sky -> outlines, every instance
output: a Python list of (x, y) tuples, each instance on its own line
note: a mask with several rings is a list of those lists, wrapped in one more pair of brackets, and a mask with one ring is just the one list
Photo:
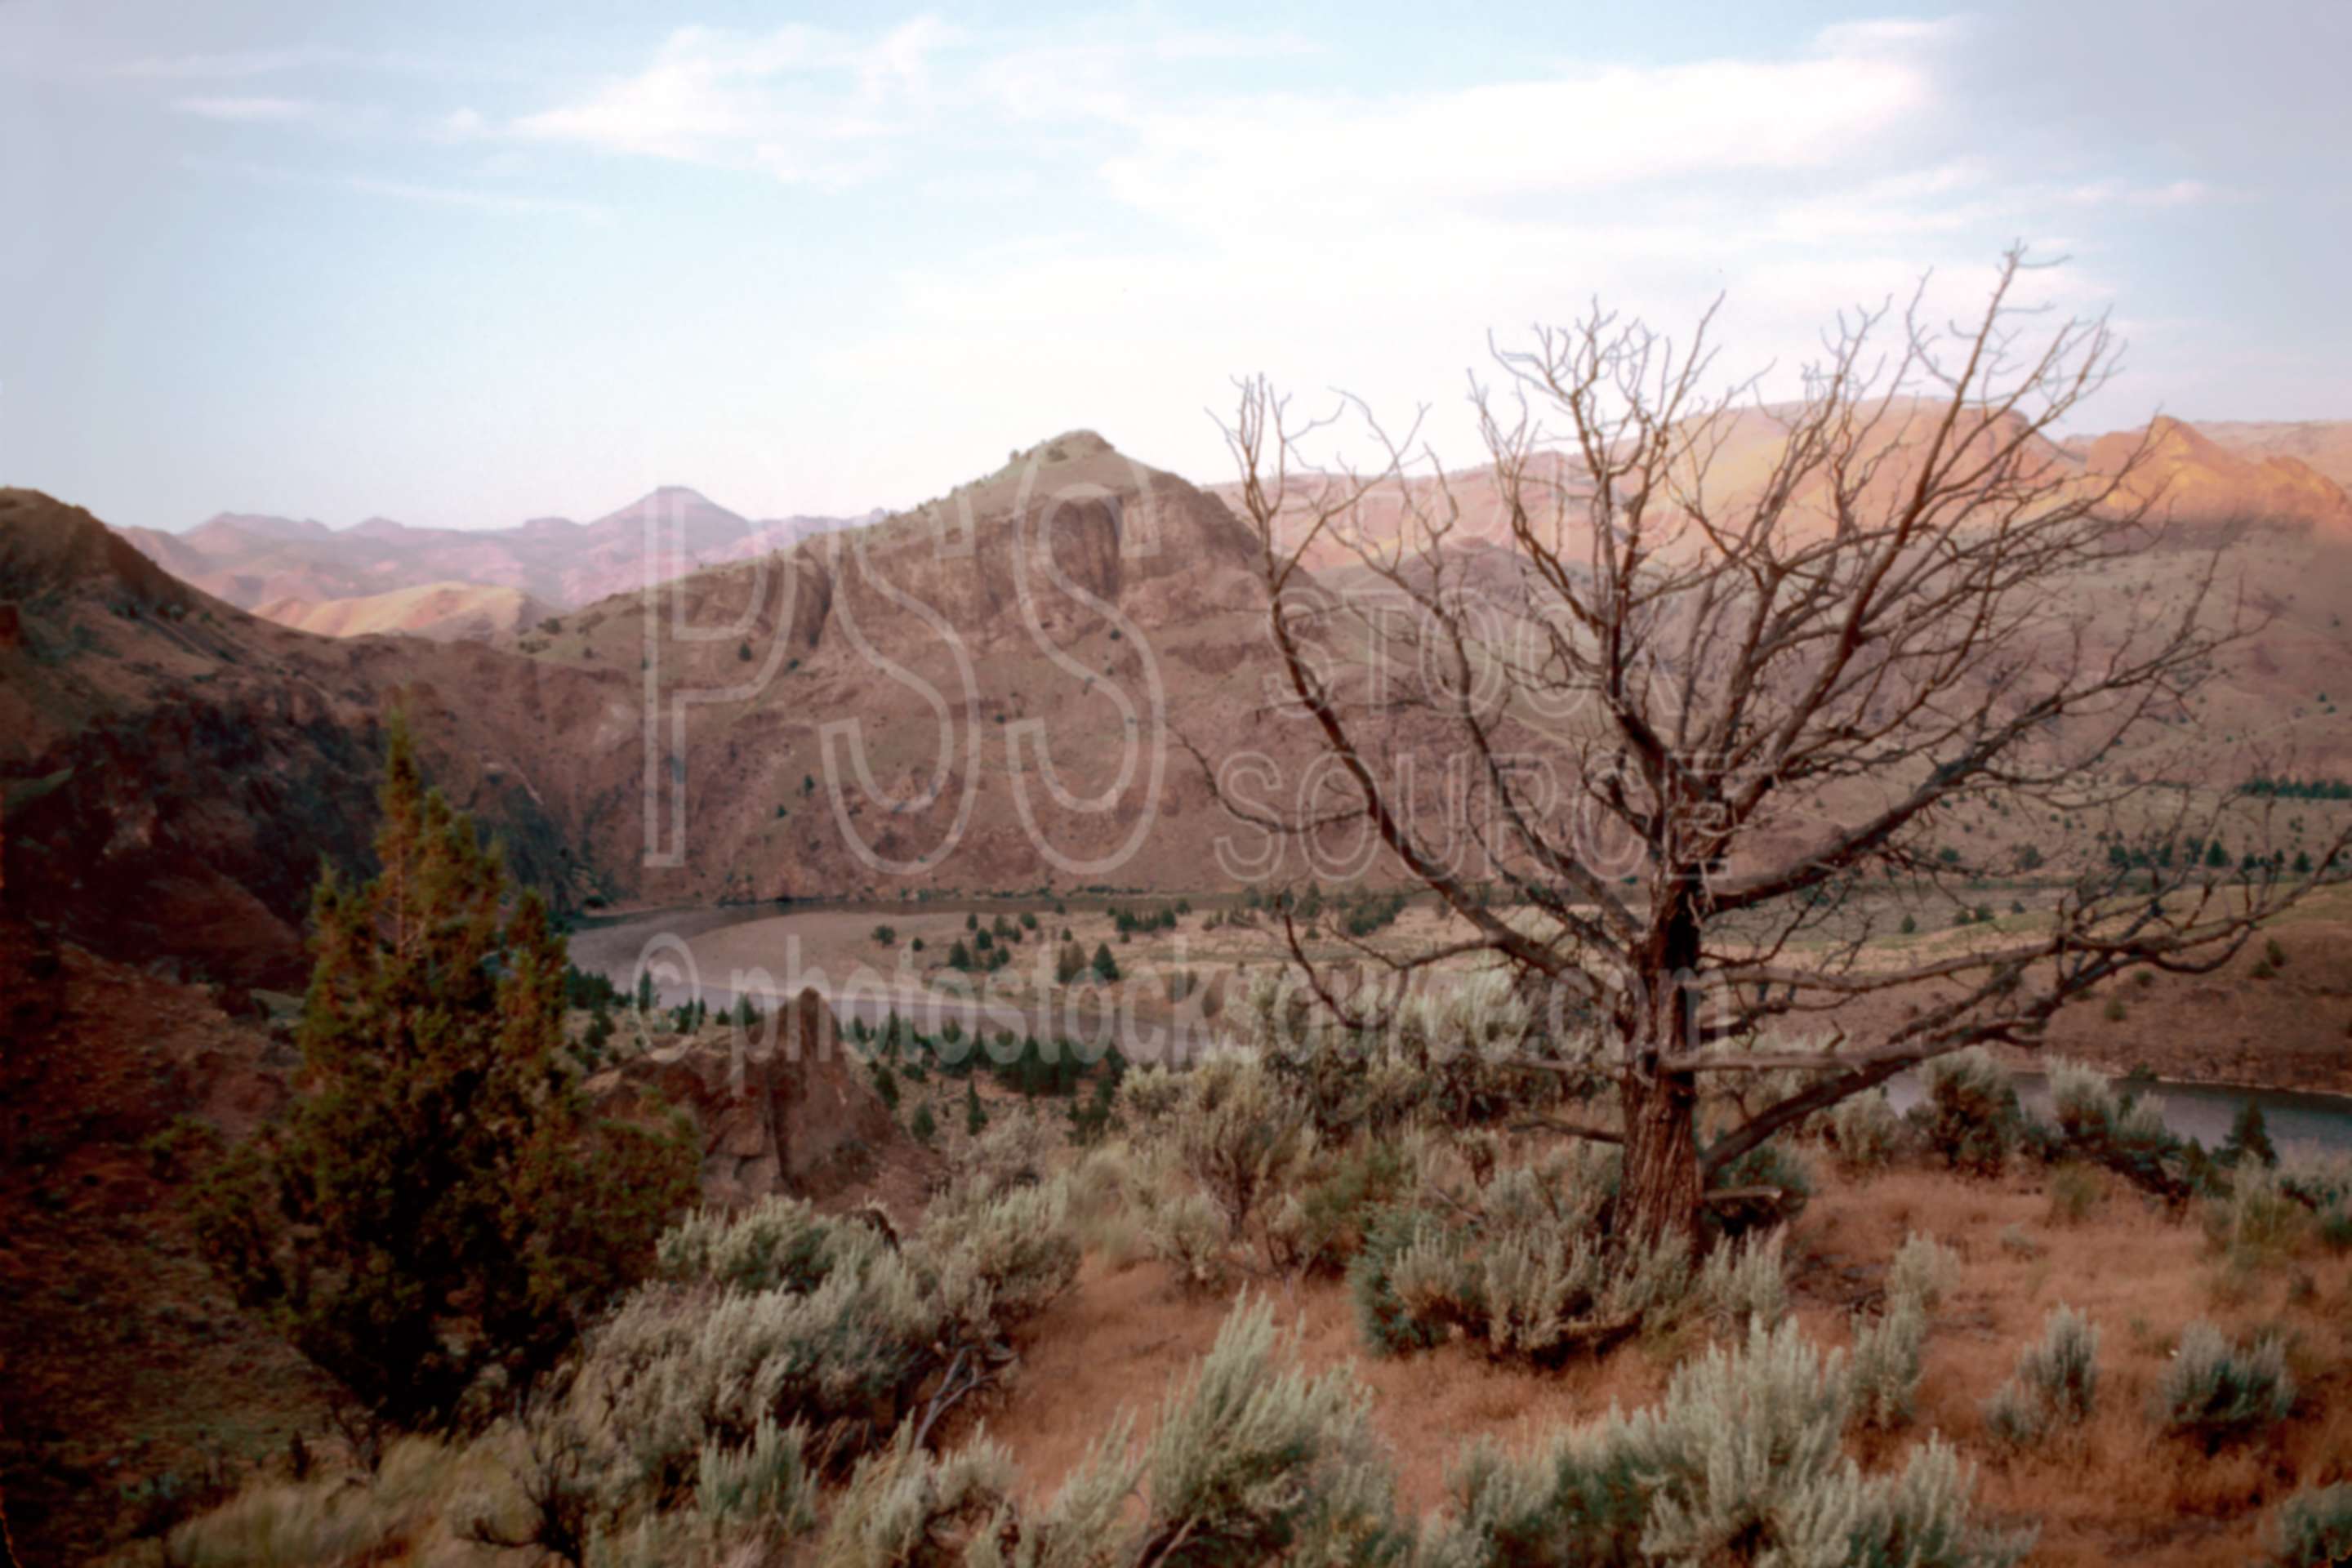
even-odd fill
[(1599, 302), (1679, 332), (1717, 295), (1723, 370), (1785, 393), (1835, 313), (1928, 284), (1935, 307), (1965, 311), (2011, 242), (2065, 265), (2033, 275), (2033, 299), (2054, 311), (2109, 312), (2128, 346), (2122, 372), (2084, 414), (2091, 429), (2148, 417), (2352, 418), (2345, 259), (2352, 250), (2352, 6), (2129, 0), (1950, 11), (1685, 3), (1035, 8), (633, 5), (0, 0), (0, 482), (42, 488), (116, 524), (184, 529), (222, 510), (470, 528), (610, 511), (660, 483), (688, 484), (747, 516), (856, 512), (919, 502), (1063, 429), (1095, 428), (1132, 456), (1207, 483), (1230, 471), (1215, 420), (1236, 375), (1264, 372), (1313, 403), (1343, 387), (1398, 423), (1423, 405), (1441, 458), (1476, 461), (1466, 397), (1490, 351)]

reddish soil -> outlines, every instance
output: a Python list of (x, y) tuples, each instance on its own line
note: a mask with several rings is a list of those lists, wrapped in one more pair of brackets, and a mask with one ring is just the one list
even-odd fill
[(0, 1473), (18, 1557), (25, 1563), (75, 1561), (122, 1529), (141, 1529), (201, 1502), (262, 1457), (283, 1453), (298, 1430), (318, 1446), (330, 1429), (325, 1385), (279, 1338), (241, 1310), (195, 1255), (181, 1202), (183, 1168), (152, 1141), (185, 1115), (236, 1134), (273, 1109), (286, 1048), (220, 1008), (212, 994), (38, 941), (17, 922), (0, 922), (0, 994), (11, 1004), (1, 1089), (7, 1109), (0, 1140)]
[[(1904, 1169), (1857, 1184), (1831, 1175), (1793, 1231), (1790, 1251), (1797, 1314), (1811, 1336), (1830, 1346), (1848, 1344), (1850, 1310), (1875, 1299), (1886, 1263), (1909, 1230), (1927, 1231), (1960, 1251), (1961, 1283), (1934, 1313), (1916, 1418), (1895, 1438), (1857, 1437), (1852, 1449), (1866, 1467), (1899, 1466), (1910, 1447), (1940, 1431), (1978, 1465), (1979, 1508), (2008, 1522), (2041, 1521), (2035, 1565), (2199, 1564), (2257, 1557), (2271, 1510), (2297, 1486), (2334, 1481), (2352, 1468), (2352, 1394), (2346, 1340), (2352, 1324), (2352, 1261), (2310, 1253), (2239, 1295), (2224, 1289), (2200, 1228), (2113, 1186), (2086, 1224), (2055, 1225), (2041, 1173), (2023, 1168), (1999, 1181), (1962, 1181), (1937, 1170)], [(1670, 1375), (1667, 1357), (1696, 1347), (1633, 1344), (1547, 1373), (1495, 1363), (1459, 1342), (1403, 1361), (1366, 1356), (1342, 1286), (1318, 1280), (1275, 1295), (1279, 1315), (1296, 1320), (1305, 1364), (1318, 1369), (1352, 1360), (1373, 1394), (1374, 1424), (1391, 1448), (1405, 1508), (1421, 1512), (1443, 1502), (1445, 1474), (1468, 1441), (1488, 1434), (1510, 1441), (1656, 1399)], [(1146, 1434), (1162, 1398), (1212, 1342), (1233, 1300), (1185, 1293), (1153, 1262), (1117, 1270), (1090, 1257), (1077, 1287), (1031, 1328), (1017, 1380), (993, 1406), (964, 1419), (1009, 1448), (1032, 1498), (1047, 1499), (1122, 1408), (1135, 1410)], [(2144, 1411), (2179, 1330), (2201, 1315), (2238, 1336), (2277, 1326), (2289, 1335), (2304, 1399), (2281, 1437), (2210, 1458), (2156, 1432)], [(2024, 1458), (2001, 1455), (1987, 1437), (1979, 1407), (2010, 1375), (2021, 1345), (2040, 1336), (2044, 1313), (2062, 1301), (2088, 1312), (2101, 1328), (2101, 1410), (2079, 1435)], [(2026, 1257), (2001, 1241), (2011, 1227), (2038, 1251)]]

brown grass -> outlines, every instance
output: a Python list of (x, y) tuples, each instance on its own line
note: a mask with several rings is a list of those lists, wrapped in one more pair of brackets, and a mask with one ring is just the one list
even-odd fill
[[(2297, 1487), (2339, 1479), (2352, 1466), (2352, 1399), (2345, 1351), (2352, 1317), (2352, 1263), (2309, 1251), (2234, 1290), (2217, 1289), (2222, 1268), (2192, 1215), (2170, 1216), (2118, 1186), (2083, 1225), (2053, 1226), (2042, 1173), (2027, 1167), (1996, 1182), (1960, 1181), (1935, 1169), (1903, 1168), (1870, 1180), (1831, 1179), (1797, 1226), (1790, 1250), (1798, 1316), (1823, 1344), (1846, 1345), (1850, 1310), (1874, 1299), (1886, 1265), (1908, 1231), (1927, 1231), (1957, 1249), (1965, 1262), (1958, 1287), (1933, 1315), (1916, 1418), (1904, 1434), (1857, 1437), (1853, 1452), (1868, 1467), (1894, 1464), (1929, 1431), (1940, 1431), (1979, 1466), (1979, 1506), (2010, 1521), (2042, 1524), (2034, 1564), (2198, 1564), (2257, 1558), (2275, 1504)], [(1461, 1343), (1397, 1362), (1366, 1355), (1341, 1285), (1312, 1280), (1294, 1289), (1262, 1286), (1300, 1326), (1303, 1357), (1316, 1369), (1352, 1360), (1373, 1392), (1375, 1424), (1391, 1449), (1405, 1507), (1426, 1511), (1443, 1501), (1444, 1475), (1466, 1442), (1486, 1434), (1509, 1440), (1657, 1398), (1671, 1370), (1667, 1347), (1634, 1345), (1548, 1373), (1494, 1363)], [(1090, 1257), (1076, 1289), (1034, 1325), (1015, 1384), (977, 1419), (1013, 1452), (1031, 1497), (1048, 1497), (1122, 1406), (1149, 1420), (1171, 1383), (1210, 1345), (1232, 1300), (1184, 1294), (1156, 1263), (1119, 1268)], [(2156, 1430), (2146, 1406), (2179, 1330), (2201, 1315), (2240, 1337), (2274, 1327), (2289, 1333), (2303, 1401), (2279, 1436), (2211, 1458)], [(2026, 1456), (2005, 1456), (1987, 1436), (1979, 1407), (2011, 1374), (2019, 1349), (2040, 1336), (2045, 1313), (2062, 1301), (2086, 1311), (2102, 1329), (2100, 1408), (2086, 1426)], [(1999, 1239), (2011, 1226), (2041, 1249), (2028, 1258)]]

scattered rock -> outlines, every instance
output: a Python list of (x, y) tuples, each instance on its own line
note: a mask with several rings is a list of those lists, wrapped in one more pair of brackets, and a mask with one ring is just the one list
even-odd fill
[(770, 1021), (771, 1037), (753, 1037), (739, 1050), (732, 1028), (661, 1047), (596, 1077), (588, 1087), (605, 1114), (641, 1119), (672, 1107), (688, 1110), (703, 1137), (702, 1189), (707, 1203), (732, 1208), (779, 1192), (822, 1198), (873, 1178), (886, 1163), (918, 1157), (918, 1148), (900, 1131), (857, 1062), (841, 1045), (834, 1015), (815, 991), (805, 989)]

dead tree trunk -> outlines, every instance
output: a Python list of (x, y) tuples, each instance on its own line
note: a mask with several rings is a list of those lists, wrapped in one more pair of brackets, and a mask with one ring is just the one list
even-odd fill
[(1696, 1243), (1702, 1182), (1696, 1135), (1696, 1082), (1693, 1073), (1659, 1071), (1654, 1067), (1646, 1074), (1638, 1068), (1626, 1079), (1622, 1091), (1625, 1132), (1621, 1202), (1625, 1205), (1623, 1230), (1630, 1236), (1652, 1242), (1679, 1235)]
[(1693, 1035), (1691, 979), (1700, 952), (1700, 927), (1685, 889), (1677, 885), (1662, 900), (1645, 956), (1644, 994), (1635, 998), (1632, 1051), (1621, 1089), (1625, 1132), (1621, 1193), (1626, 1234), (1650, 1243), (1679, 1235), (1696, 1243), (1703, 1185), (1696, 1140), (1697, 1082), (1694, 1072), (1666, 1068), (1666, 1061), (1686, 1057)]

